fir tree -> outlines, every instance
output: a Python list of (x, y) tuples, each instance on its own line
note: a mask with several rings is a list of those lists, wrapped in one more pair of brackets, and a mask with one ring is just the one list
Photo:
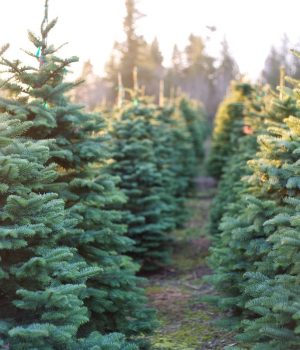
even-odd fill
[(5, 85), (12, 95), (12, 100), (0, 99), (1, 110), (13, 115), (18, 114), (25, 120), (32, 120), (33, 126), (25, 135), (32, 138), (52, 138), (57, 141), (51, 151), (51, 157), (59, 166), (59, 178), (52, 187), (62, 196), (70, 213), (78, 222), (72, 236), (65, 240), (65, 244), (78, 250), (80, 259), (90, 266), (99, 268), (99, 272), (87, 281), (87, 288), (85, 292), (85, 303), (89, 311), (89, 321), (81, 330), (81, 334), (88, 334), (91, 330), (124, 332), (127, 336), (141, 335), (152, 330), (154, 325), (153, 311), (147, 307), (144, 292), (140, 285), (144, 281), (134, 275), (139, 267), (125, 254), (131, 249), (132, 241), (126, 237), (126, 227), (122, 222), (123, 218), (120, 208), (125, 201), (124, 195), (117, 187), (118, 179), (109, 174), (107, 167), (110, 157), (106, 144), (108, 140), (105, 130), (105, 124), (101, 116), (84, 113), (81, 106), (75, 105), (68, 100), (67, 95), (77, 84), (65, 81), (65, 76), (70, 63), (77, 61), (76, 57), (62, 59), (56, 56), (56, 47), (47, 44), (49, 31), (54, 27), (56, 20), (47, 23), (47, 3), (40, 38), (30, 32), (29, 37), (37, 51), (36, 56), (39, 62), (39, 68), (23, 66), (20, 61), (10, 61), (3, 58), (2, 63), (13, 73), (12, 80)]
[[(158, 161), (158, 168), (162, 175), (163, 185), (166, 191), (166, 200), (169, 201), (172, 211), (171, 213), (177, 226), (182, 227), (187, 219), (187, 211), (185, 207), (186, 200), (193, 186), (193, 180), (197, 173), (199, 166), (199, 160), (196, 155), (196, 149), (201, 150), (204, 139), (204, 133), (206, 125), (202, 114), (202, 110), (190, 105), (190, 101), (186, 100), (181, 100), (180, 105), (178, 106), (158, 108), (155, 119), (159, 122), (160, 126), (157, 131), (157, 139), (155, 143), (156, 154)], [(199, 157), (202, 152), (198, 152)]]
[(238, 78), (239, 73), (239, 69), (237, 64), (235, 60), (231, 55), (229, 46), (228, 42), (225, 37), (221, 44), (220, 62), (216, 71), (216, 88), (219, 100), (223, 99), (226, 93), (231, 81)]
[(76, 250), (59, 244), (62, 237), (68, 237), (69, 229), (73, 225), (72, 220), (68, 220), (62, 200), (58, 198), (57, 194), (43, 190), (44, 186), (53, 182), (57, 176), (55, 165), (49, 163), (49, 148), (51, 141), (42, 140), (35, 142), (19, 136), (27, 131), (31, 126), (30, 122), (23, 122), (1, 113), (0, 122), (1, 144), (0, 160), (1, 164), (1, 204), (0, 275), (2, 281), (0, 290), (1, 296), (1, 318), (0, 345), (15, 349), (58, 349), (64, 347), (70, 350), (76, 343), (76, 334), (79, 327), (88, 320), (87, 310), (83, 305), (81, 296), (86, 288), (85, 281), (87, 275), (96, 272), (97, 268), (89, 269), (84, 262), (76, 261)]
[(298, 219), (299, 215), (298, 180), (298, 151), (300, 138), (299, 125), (299, 110), (296, 104), (298, 98), (296, 86), (295, 92), (288, 99), (293, 101), (294, 110), (287, 113), (283, 125), (278, 125), (276, 129), (270, 127), (267, 133), (259, 138), (260, 149), (257, 159), (251, 162), (253, 173), (251, 178), (252, 184), (260, 190), (257, 200), (264, 205), (269, 202), (269, 209), (265, 216), (262, 226), (260, 237), (262, 244), (269, 249), (263, 250), (263, 254), (255, 254), (252, 258), (254, 262), (253, 267), (247, 270), (244, 276), (245, 280), (243, 291), (246, 300), (245, 307), (253, 316), (244, 320), (242, 324), (243, 334), (236, 338), (246, 344), (251, 344), (251, 348), (258, 349), (298, 349), (300, 343), (299, 330), (299, 288), (298, 284), (299, 274), (299, 247), (298, 243), (299, 237)]
[(166, 199), (167, 191), (164, 187), (163, 174), (160, 170), (158, 155), (159, 150), (155, 147), (158, 139), (159, 124), (156, 124), (155, 107), (136, 99), (132, 103), (128, 103), (121, 109), (112, 129), (112, 134), (114, 142), (114, 162), (112, 166), (114, 174), (121, 178), (120, 186), (129, 200), (124, 207), (127, 213), (126, 220), (128, 224), (128, 235), (136, 242), (132, 255), (135, 259), (141, 262), (144, 270), (153, 270), (170, 262), (170, 244), (172, 240), (169, 233), (174, 226), (174, 219), (171, 214), (173, 205)]
[[(267, 337), (268, 330), (264, 331), (260, 320), (256, 321), (259, 314), (265, 315), (266, 309), (253, 299), (251, 293), (264, 295), (260, 300), (263, 304), (265, 300), (265, 292), (273, 294), (263, 286), (262, 271), (257, 266), (263, 266), (264, 272), (270, 273), (273, 269), (274, 261), (273, 248), (269, 237), (274, 234), (274, 228), (267, 223), (272, 221), (274, 217), (284, 217), (286, 210), (282, 205), (283, 198), (281, 193), (276, 191), (280, 182), (277, 178), (277, 173), (281, 167), (282, 162), (267, 155), (272, 153), (276, 142), (281, 142), (278, 137), (282, 128), (282, 120), (291, 114), (298, 113), (294, 98), (287, 97), (283, 100), (272, 99), (272, 103), (263, 108), (260, 114), (261, 120), (257, 127), (258, 132), (264, 132), (267, 126), (269, 135), (259, 136), (259, 154), (251, 156), (257, 159), (248, 162), (250, 169), (246, 164), (244, 159), (244, 168), (249, 176), (235, 185), (234, 189), (238, 188), (234, 202), (227, 207), (220, 226), (220, 236), (212, 251), (210, 261), (215, 271), (210, 279), (217, 288), (222, 293), (220, 297), (213, 298), (223, 310), (231, 310), (238, 322), (234, 324), (232, 317), (226, 324), (236, 325), (238, 328), (248, 326), (248, 334), (239, 337), (240, 340), (257, 342), (261, 339), (266, 342), (260, 347), (256, 347), (252, 349), (269, 349), (272, 343), (273, 348), (280, 349), (278, 341), (271, 342)], [(274, 153), (275, 157), (285, 152), (283, 146)], [(247, 276), (253, 276), (252, 282), (247, 281)], [(244, 322), (244, 326), (239, 321), (244, 318), (249, 320)], [(228, 168), (228, 177), (233, 172)], [(267, 259), (269, 255), (273, 259)], [(280, 321), (277, 325), (280, 329)], [(265, 281), (268, 276), (264, 276)], [(266, 325), (266, 329), (270, 326)]]
[(180, 101), (180, 109), (186, 122), (186, 126), (188, 131), (189, 131), (192, 143), (197, 160), (199, 161), (203, 160), (204, 154), (204, 150), (203, 146), (206, 134), (206, 130), (204, 110), (199, 106), (184, 98)]
[(247, 166), (245, 166), (247, 161), (253, 158), (256, 152), (256, 135), (259, 124), (263, 118), (259, 115), (264, 113), (264, 106), (268, 99), (266, 95), (268, 92), (253, 86), (252, 85), (252, 90), (247, 99), (243, 104), (243, 121), (239, 121), (236, 126), (239, 133), (242, 131), (240, 139), (235, 141), (235, 147), (227, 157), (227, 162), (224, 166), (224, 172), (220, 180), (217, 193), (213, 200), (211, 207), (208, 231), (213, 237), (220, 232), (219, 225), (222, 217), (227, 210), (228, 205), (234, 203), (240, 191), (241, 178), (247, 174)]
[(235, 153), (237, 141), (243, 134), (242, 128), (243, 124), (242, 122), (244, 115), (244, 106), (243, 104), (252, 93), (252, 86), (246, 83), (235, 83), (231, 88), (230, 93), (220, 105), (216, 116), (213, 133), (211, 150), (207, 165), (208, 171), (211, 175), (217, 178), (220, 178), (223, 172), (223, 168), (231, 154)]

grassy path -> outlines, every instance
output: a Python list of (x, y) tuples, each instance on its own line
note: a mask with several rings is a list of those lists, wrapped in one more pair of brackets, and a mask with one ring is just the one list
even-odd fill
[(211, 272), (205, 262), (210, 242), (205, 236), (205, 226), (207, 222), (211, 200), (214, 192), (213, 184), (206, 178), (198, 178), (198, 190), (195, 194), (195, 198), (189, 200), (188, 205), (191, 217), (185, 228), (176, 232), (178, 240), (173, 257), (174, 262), (172, 268), (150, 277), (150, 281), (147, 293), (153, 306), (157, 307), (160, 327), (151, 339), (152, 345), (152, 350), (200, 350), (211, 349), (218, 350), (223, 349), (227, 345), (233, 344), (232, 335), (217, 328), (213, 323), (220, 316), (215, 308), (201, 302), (200, 299), (202, 295), (214, 293), (211, 287), (202, 280), (203, 276)]

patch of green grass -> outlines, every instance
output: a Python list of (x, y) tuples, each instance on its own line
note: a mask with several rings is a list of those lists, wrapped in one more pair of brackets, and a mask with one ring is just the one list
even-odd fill
[[(218, 350), (223, 349), (222, 332), (213, 325), (214, 313), (208, 311), (208, 309), (192, 311), (188, 308), (185, 308), (178, 322), (168, 323), (165, 318), (161, 327), (151, 338), (152, 348), (154, 350), (163, 350), (167, 349), (178, 350), (191, 350), (200, 349), (206, 344), (215, 342), (213, 349)], [(216, 339), (218, 339), (219, 344), (215, 343)]]

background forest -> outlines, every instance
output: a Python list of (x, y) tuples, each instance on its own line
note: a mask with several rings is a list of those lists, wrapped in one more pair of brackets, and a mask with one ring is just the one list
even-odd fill
[[(187, 46), (181, 50), (175, 43), (172, 54), (171, 66), (163, 66), (163, 55), (160, 49), (159, 38), (155, 38), (152, 42), (147, 42), (143, 35), (137, 34), (137, 29), (145, 14), (139, 13), (138, 4), (135, 0), (125, 0), (126, 16), (122, 22), (126, 40), (122, 42), (115, 42), (113, 50), (105, 68), (105, 76), (101, 77), (94, 73), (91, 61), (86, 61), (83, 65), (82, 72), (79, 79), (85, 81), (75, 91), (73, 97), (75, 102), (83, 102), (90, 111), (104, 104), (111, 105), (115, 102), (117, 94), (118, 74), (121, 74), (124, 87), (129, 89), (133, 87), (132, 72), (134, 67), (137, 67), (139, 83), (147, 95), (154, 96), (158, 101), (160, 81), (164, 80), (164, 95), (171, 98), (183, 92), (191, 98), (203, 103), (211, 121), (214, 117), (216, 109), (228, 90), (230, 82), (243, 76), (236, 61), (231, 52), (229, 43), (225, 36), (220, 45), (218, 55), (212, 55), (207, 49), (214, 34), (218, 29), (214, 26), (207, 26), (205, 35), (189, 34)], [(279, 83), (279, 71), (281, 66), (285, 67), (288, 74), (296, 78), (300, 78), (300, 62), (288, 51), (297, 44), (289, 41), (288, 35), (284, 34), (279, 46), (272, 46), (261, 70), (259, 81), (263, 84), (270, 84), (274, 90)]]

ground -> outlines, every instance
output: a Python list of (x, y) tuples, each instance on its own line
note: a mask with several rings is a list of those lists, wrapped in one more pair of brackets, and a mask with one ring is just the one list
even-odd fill
[(184, 228), (176, 232), (177, 240), (173, 256), (173, 266), (155, 275), (150, 276), (150, 282), (147, 291), (151, 304), (158, 310), (158, 318), (160, 322), (160, 326), (156, 332), (151, 338), (152, 350), (207, 350), (211, 349), (220, 350), (227, 346), (234, 346), (233, 334), (220, 329), (215, 323), (221, 316), (217, 309), (201, 301), (201, 297), (208, 294), (215, 293), (211, 286), (205, 283), (202, 278), (203, 276), (212, 273), (206, 263), (210, 241), (205, 236), (205, 227), (207, 222), (211, 200), (215, 191), (214, 181), (210, 178), (200, 177), (196, 180), (197, 188), (194, 195), (187, 203), (190, 214), (190, 219)]

